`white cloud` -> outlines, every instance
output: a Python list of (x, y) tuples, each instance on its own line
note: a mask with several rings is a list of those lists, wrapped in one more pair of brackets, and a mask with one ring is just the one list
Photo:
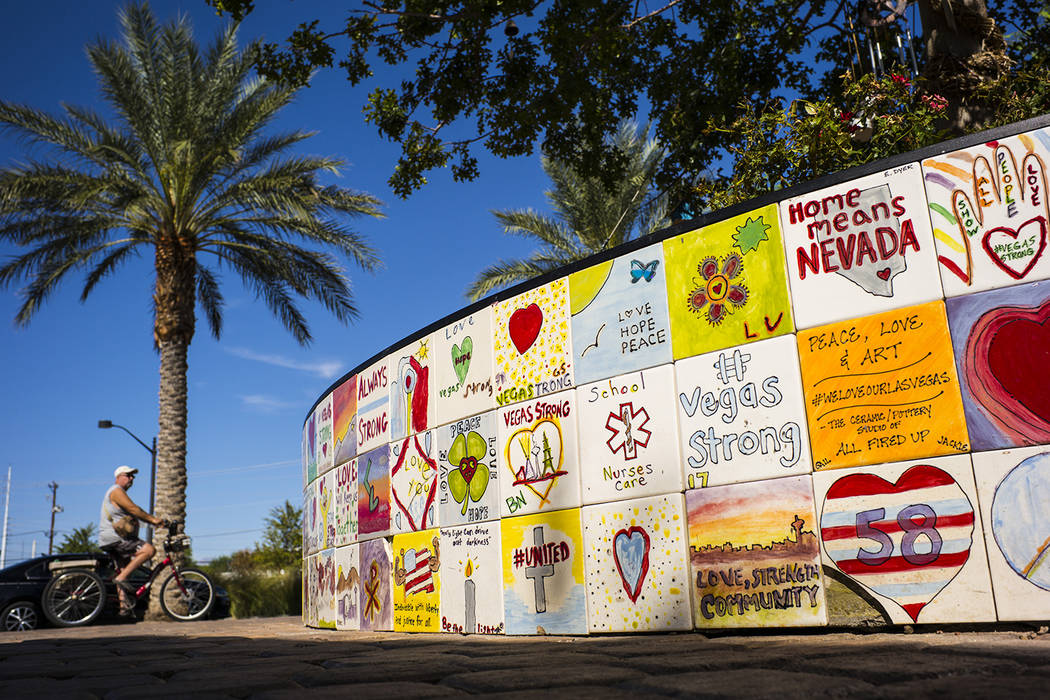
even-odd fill
[(228, 353), (241, 358), (285, 368), (307, 372), (315, 374), (323, 379), (330, 380), (343, 372), (343, 363), (336, 360), (325, 360), (314, 362), (303, 362), (287, 358), (283, 356), (257, 353), (249, 349), (240, 347), (223, 348)]
[(244, 406), (258, 410), (267, 413), (274, 413), (302, 406), (301, 402), (293, 402), (281, 400), (271, 396), (258, 394), (251, 395), (241, 395), (240, 398)]

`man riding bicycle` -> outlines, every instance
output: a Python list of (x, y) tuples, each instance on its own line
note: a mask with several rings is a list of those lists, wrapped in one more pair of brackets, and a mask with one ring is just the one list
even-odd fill
[(113, 579), (118, 588), (121, 606), (120, 615), (126, 617), (134, 616), (135, 598), (128, 593), (134, 593), (135, 587), (125, 579), (142, 564), (152, 558), (156, 551), (152, 544), (138, 538), (139, 520), (145, 521), (155, 526), (164, 525), (166, 521), (144, 511), (133, 502), (127, 494), (127, 490), (132, 486), (138, 470), (128, 466), (119, 466), (114, 472), (115, 483), (107, 491), (102, 502), (98, 542), (102, 550), (114, 558), (121, 568)]

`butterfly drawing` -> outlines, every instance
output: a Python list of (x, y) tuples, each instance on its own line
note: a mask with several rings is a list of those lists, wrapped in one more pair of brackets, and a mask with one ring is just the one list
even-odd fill
[(631, 260), (631, 284), (637, 283), (641, 279), (645, 279), (646, 282), (650, 282), (654, 276), (660, 260), (653, 260), (645, 264), (638, 260)]

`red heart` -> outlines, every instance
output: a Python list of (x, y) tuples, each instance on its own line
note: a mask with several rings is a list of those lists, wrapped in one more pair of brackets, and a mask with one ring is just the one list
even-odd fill
[(723, 283), (719, 282), (712, 285), (712, 293), (717, 296), (721, 295), (722, 291), (722, 284)]
[(982, 405), (990, 418), (1019, 444), (1040, 444), (1050, 441), (1050, 394), (1045, 389), (1050, 385), (1050, 300), (1045, 300), (1040, 307), (1003, 307), (990, 310), (978, 319), (970, 333), (965, 354), (964, 371), (970, 390), (976, 401)]
[[(1043, 217), (1037, 216), (1025, 222), (1016, 230), (1008, 227), (999, 227), (988, 230), (982, 239), (982, 247), (994, 263), (1002, 270), (1015, 280), (1024, 278), (1040, 258), (1046, 246), (1046, 221)], [(994, 235), (1006, 236), (1015, 240), (1025, 228), (1031, 228), (1034, 224), (1038, 229), (1038, 241), (1037, 250), (1022, 270), (1017, 270), (1002, 259), (1001, 254), (994, 249), (991, 239)]]
[(508, 328), (512, 342), (519, 353), (523, 355), (532, 346), (539, 334), (543, 321), (543, 313), (538, 304), (534, 303), (523, 309), (516, 309), (512, 314), (508, 323)]
[(469, 456), (462, 459), (459, 465), (459, 469), (466, 483), (470, 483), (477, 470), (477, 459), (471, 456)]
[(887, 267), (881, 270), (877, 271), (877, 275), (881, 280), (885, 281), (889, 279), (891, 273), (891, 269)]

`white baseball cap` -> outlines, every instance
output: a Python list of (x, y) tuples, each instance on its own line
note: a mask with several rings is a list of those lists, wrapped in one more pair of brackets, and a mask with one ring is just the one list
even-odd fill
[(116, 468), (114, 472), (114, 477), (117, 477), (123, 474), (133, 475), (137, 474), (139, 470), (126, 465), (123, 465)]

